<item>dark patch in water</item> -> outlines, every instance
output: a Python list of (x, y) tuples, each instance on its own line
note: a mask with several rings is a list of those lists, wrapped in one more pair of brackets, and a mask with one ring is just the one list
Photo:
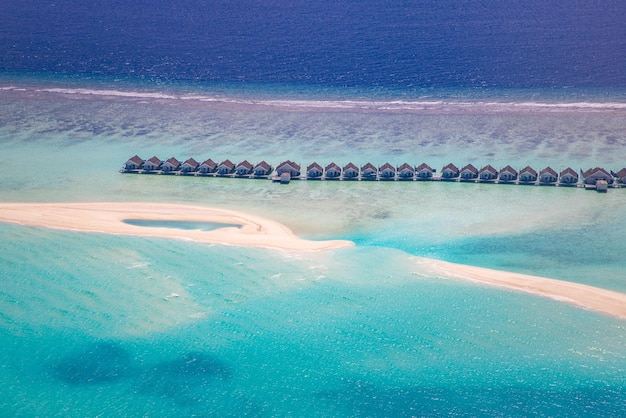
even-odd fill
[(209, 397), (214, 396), (212, 388), (217, 384), (232, 377), (232, 371), (230, 367), (215, 356), (200, 352), (189, 352), (174, 360), (160, 363), (148, 369), (141, 375), (140, 392), (155, 396), (172, 398), (177, 404), (184, 405), (195, 404), (205, 401)]
[(379, 210), (374, 213), (370, 216), (374, 219), (378, 219), (382, 220), (387, 219), (391, 217), (391, 212), (386, 210)]
[(86, 385), (106, 383), (112, 383), (126, 377), (130, 368), (130, 357), (127, 351), (117, 344), (110, 342), (100, 342), (89, 345), (85, 350), (69, 355), (54, 365), (53, 368), (56, 378), (66, 383), (74, 385)]

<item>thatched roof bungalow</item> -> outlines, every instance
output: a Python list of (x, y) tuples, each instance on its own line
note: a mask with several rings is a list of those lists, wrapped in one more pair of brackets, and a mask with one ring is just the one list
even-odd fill
[(301, 168), (300, 165), (294, 162), (288, 160), (279, 164), (276, 169), (277, 175), (280, 176), (285, 172), (289, 173), (291, 178), (296, 178), (300, 176), (301, 172), (300, 173)]
[(361, 176), (362, 180), (376, 180), (378, 171), (375, 166), (371, 163), (367, 162), (364, 166), (361, 167)]
[(558, 178), (558, 175), (555, 170), (554, 171), (551, 167), (547, 167), (543, 169), (542, 169), (539, 174), (539, 183), (542, 185), (552, 185), (556, 183)]
[(468, 164), (462, 168), (459, 173), (460, 179), (462, 181), (473, 181), (477, 178), (478, 174), (478, 170), (471, 164)]
[(607, 184), (612, 184), (614, 180), (610, 173), (609, 173), (604, 169), (599, 167), (595, 167), (586, 171), (582, 175), (584, 184), (588, 184), (595, 185), (598, 180), (603, 180), (607, 182)]
[(502, 170), (501, 169), (498, 175), (498, 181), (503, 183), (510, 182), (517, 180), (518, 174), (517, 170), (516, 170), (509, 165), (505, 166)]
[(396, 171), (395, 167), (388, 163), (386, 163), (379, 167), (379, 176), (380, 180), (393, 180), (395, 179)]
[(427, 164), (423, 163), (421, 164), (415, 168), (415, 174), (417, 179), (420, 180), (431, 180), (434, 175), (435, 171), (434, 169)]
[(143, 167), (143, 172), (147, 173), (154, 172), (155, 172), (161, 169), (163, 163), (158, 157), (154, 156), (144, 162)]
[(519, 175), (519, 182), (522, 183), (533, 183), (537, 181), (538, 175), (537, 171), (530, 167), (531, 166), (527, 166), (520, 170)]
[(325, 178), (329, 180), (334, 180), (339, 179), (341, 175), (341, 171), (342, 171), (340, 166), (333, 162), (332, 162), (326, 166), (324, 172), (325, 170)]
[(199, 163), (193, 158), (190, 158), (181, 164), (180, 170), (181, 174), (191, 173), (196, 171), (199, 167)]
[(458, 167), (451, 163), (443, 167), (441, 172), (441, 176), (442, 180), (454, 180), (458, 178), (460, 173)]
[(559, 179), (559, 183), (560, 185), (569, 186), (577, 185), (579, 177), (577, 173), (572, 168), (568, 167), (560, 172)]
[(123, 170), (125, 171), (129, 171), (138, 170), (142, 168), (144, 163), (143, 159), (142, 159), (137, 155), (136, 155), (127, 160), (127, 161), (123, 166)]
[(323, 169), (321, 165), (316, 162), (311, 163), (307, 168), (306, 175), (307, 179), (314, 180), (320, 180), (322, 177), (323, 173)]
[(479, 181), (486, 182), (488, 182), (495, 181), (498, 175), (498, 171), (492, 166), (488, 164), (479, 170), (478, 175)]
[(346, 180), (355, 180), (358, 178), (359, 174), (359, 169), (356, 165), (351, 162), (349, 163), (343, 167), (343, 179)]
[(215, 172), (217, 168), (217, 164), (213, 160), (209, 158), (199, 165), (198, 169), (198, 173), (203, 175), (210, 174)]
[(261, 161), (261, 162), (255, 165), (253, 169), (253, 176), (259, 178), (267, 177), (271, 173), (272, 169), (271, 165), (264, 161)]

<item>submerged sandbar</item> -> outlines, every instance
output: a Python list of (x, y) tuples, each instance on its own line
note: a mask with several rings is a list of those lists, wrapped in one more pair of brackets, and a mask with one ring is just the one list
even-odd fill
[[(86, 232), (177, 239), (204, 243), (299, 251), (313, 251), (337, 249), (354, 245), (351, 241), (339, 240), (315, 241), (299, 238), (286, 226), (274, 221), (235, 211), (212, 208), (171, 204), (137, 203), (47, 203), (43, 204), (21, 203), (0, 203), (0, 221), (38, 227)], [(582, 284), (522, 274), (464, 265), (418, 257), (419, 264), (429, 275), (474, 281), (538, 295), (599, 312), (626, 319), (626, 294)], [(182, 229), (159, 226), (159, 222), (187, 222), (219, 224), (225, 225), (216, 229)], [(151, 221), (140, 225), (126, 222), (130, 220), (140, 220)]]

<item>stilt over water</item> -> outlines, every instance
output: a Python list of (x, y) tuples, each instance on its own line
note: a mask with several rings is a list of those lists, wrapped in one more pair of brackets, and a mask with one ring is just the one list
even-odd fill
[(397, 167), (387, 162), (378, 167), (369, 162), (360, 167), (350, 162), (343, 167), (333, 162), (324, 167), (316, 162), (307, 165), (306, 172), (301, 174), (301, 165), (290, 160), (284, 161), (277, 165), (275, 171), (271, 165), (264, 161), (254, 165), (246, 160), (236, 164), (227, 159), (218, 164), (209, 159), (200, 164), (192, 157), (181, 164), (174, 156), (164, 161), (155, 156), (145, 161), (136, 154), (125, 163), (120, 171), (124, 173), (184, 175), (235, 178), (268, 179), (287, 185), (292, 180), (420, 181), (457, 181), (461, 182), (572, 187), (582, 187), (604, 193), (610, 188), (619, 188), (626, 187), (626, 167), (616, 172), (597, 167), (578, 173), (569, 167), (559, 173), (550, 167), (546, 167), (539, 172), (528, 166), (518, 171), (509, 165), (499, 170), (490, 164), (478, 169), (472, 164), (466, 164), (460, 170), (452, 162), (443, 167), (440, 175), (436, 175), (436, 170), (425, 163), (415, 166), (405, 162)]

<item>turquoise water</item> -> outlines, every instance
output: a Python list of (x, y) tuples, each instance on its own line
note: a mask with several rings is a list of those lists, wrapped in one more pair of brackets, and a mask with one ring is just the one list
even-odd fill
[(142, 219), (127, 219), (122, 222), (135, 226), (146, 227), (167, 228), (187, 230), (194, 230), (211, 231), (222, 228), (233, 227), (238, 228), (242, 226), (238, 224), (233, 224), (210, 222), (179, 221), (148, 220)]
[(56, 231), (0, 224), (0, 339), (1, 415), (12, 416), (290, 416), (529, 416), (619, 416), (625, 413), (626, 332), (623, 321), (541, 298), (472, 283), (428, 276), (413, 255), (559, 278), (625, 292), (624, 236), (625, 190), (600, 194), (580, 189), (439, 183), (293, 182), (286, 187), (264, 181), (165, 176), (122, 175), (117, 171), (131, 155), (189, 158), (317, 162), (426, 162), (438, 168), (449, 162), (481, 164), (586, 168), (598, 165), (617, 171), (626, 164), (624, 111), (616, 107), (516, 110), (506, 107), (493, 112), (477, 106), (400, 111), (323, 108), (315, 110), (299, 108), (291, 102), (275, 107), (126, 95), (42, 92), (40, 87), (13, 84), (15, 88), (0, 91), (0, 141), (5, 159), (0, 190), (1, 201), (133, 201), (183, 203), (241, 210), (283, 222), (299, 234), (313, 239), (352, 238), (358, 246), (331, 252), (298, 254), (154, 239)]

